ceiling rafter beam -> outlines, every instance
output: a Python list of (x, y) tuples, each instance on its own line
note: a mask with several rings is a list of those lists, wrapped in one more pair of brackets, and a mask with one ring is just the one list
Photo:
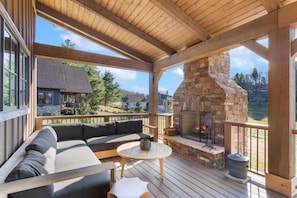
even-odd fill
[(196, 21), (191, 17), (188, 15), (181, 9), (175, 4), (170, 0), (150, 0), (153, 4), (166, 13), (179, 23), (179, 24), (183, 26), (189, 30), (203, 41), (207, 40), (207, 39), (212, 37), (213, 36)]
[(290, 4), (279, 9), (278, 18), (278, 27), (280, 28), (297, 23), (297, 11), (296, 13), (297, 7), (297, 2)]
[(274, 11), (275, 10), (281, 7), (281, 4), (279, 0), (259, 0), (263, 6), (266, 10), (268, 12)]
[(144, 32), (133, 25), (117, 16), (111, 12), (110, 12), (100, 5), (98, 4), (93, 0), (74, 0), (82, 6), (90, 10), (103, 17), (114, 24), (137, 36), (141, 39), (144, 40), (152, 45), (165, 52), (169, 55), (176, 53), (176, 51), (158, 40), (155, 38)]
[(268, 49), (262, 45), (258, 43), (254, 40), (251, 40), (247, 41), (240, 43), (247, 48), (254, 52), (263, 58), (267, 60), (268, 60)]
[(133, 70), (145, 72), (152, 72), (152, 63), (142, 62), (143, 61), (134, 60), (119, 58), (103, 55), (87, 52), (72, 49), (68, 48), (48, 45), (38, 43), (34, 43), (34, 52), (37, 57), (52, 59), (56, 59), (66, 61), (73, 62), (77, 62), (85, 64), (89, 64), (97, 66), (106, 66), (118, 68), (123, 69)]
[(153, 60), (149, 57), (140, 53), (129, 47), (118, 42), (113, 39), (82, 24), (48, 7), (44, 5), (39, 2), (36, 2), (37, 14), (41, 17), (47, 20), (52, 22), (57, 25), (67, 29), (82, 36), (91, 40), (99, 44), (104, 46), (117, 52), (133, 59), (141, 60), (147, 62), (152, 62)]
[(203, 57), (218, 53), (219, 52), (231, 49), (231, 48), (236, 46), (240, 43), (253, 39), (261, 38), (277, 28), (277, 11), (274, 11), (260, 18), (245, 24), (234, 29), (200, 43), (189, 48), (181, 52), (175, 54), (169, 57), (155, 62), (154, 65), (153, 71), (156, 72), (160, 70), (164, 70), (183, 64), (196, 60)]

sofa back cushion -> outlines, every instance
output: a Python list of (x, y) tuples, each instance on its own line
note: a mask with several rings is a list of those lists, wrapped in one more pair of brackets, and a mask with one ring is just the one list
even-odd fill
[(116, 128), (116, 126), (114, 122), (104, 122), (106, 123), (90, 124), (84, 124), (83, 129), (84, 138), (85, 140), (93, 137), (97, 137), (111, 135), (115, 134)]
[(82, 140), (83, 136), (83, 128), (82, 124), (54, 124), (50, 125), (56, 132), (57, 133), (58, 141), (75, 140)]
[(44, 155), (47, 159), (52, 161), (54, 164), (55, 160), (57, 143), (57, 136), (55, 132), (51, 127), (47, 126), (45, 128), (44, 126), (41, 130), (31, 143), (26, 147), (26, 151), (33, 150), (37, 151)]
[[(7, 177), (5, 181), (6, 182), (8, 182), (26, 178), (48, 174), (48, 172), (44, 167), (46, 163), (46, 159), (44, 155), (43, 155), (37, 151), (33, 150), (29, 150), (26, 154), (24, 158), (10, 173)], [(12, 198), (37, 197), (50, 198), (53, 196), (54, 188), (53, 189), (53, 184), (45, 186), (31, 189), (11, 194), (7, 197)]]
[(120, 134), (133, 133), (141, 133), (142, 131), (142, 120), (128, 120), (126, 121), (117, 121), (116, 124), (116, 134)]

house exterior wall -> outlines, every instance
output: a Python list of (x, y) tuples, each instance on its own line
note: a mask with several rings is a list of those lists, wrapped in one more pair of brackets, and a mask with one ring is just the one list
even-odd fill
[[(26, 54), (28, 58), (28, 96), (26, 105), (21, 105), (17, 104), (14, 108), (0, 109), (0, 167), (22, 143), (31, 134), (34, 129), (34, 119), (35, 115), (34, 106), (36, 103), (34, 92), (36, 88), (33, 72), (35, 68), (34, 66), (33, 49), (33, 44), (35, 36), (35, 14), (32, 0), (13, 1), (9, 0), (0, 0), (0, 14), (2, 19), (5, 23), (5, 25), (13, 35), (17, 41), (20, 47)], [(1, 75), (4, 67), (0, 67)], [(3, 92), (0, 91), (1, 98), (3, 98)], [(0, 98), (1, 106), (3, 102)]]

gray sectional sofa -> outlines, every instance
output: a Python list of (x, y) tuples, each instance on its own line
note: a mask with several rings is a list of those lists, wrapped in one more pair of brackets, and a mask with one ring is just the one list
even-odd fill
[[(113, 150), (119, 145), (126, 142), (139, 140), (142, 138), (148, 138), (150, 137), (142, 132), (142, 120), (133, 120), (131, 121), (112, 122), (96, 124), (84, 124), (54, 125), (43, 127), (38, 134), (26, 148), (26, 153), (22, 161), (11, 171), (5, 181), (9, 182), (25, 178), (62, 172), (64, 171), (73, 170), (94, 165), (101, 164), (100, 160), (94, 153), (106, 150)], [(62, 181), (36, 188), (15, 193), (10, 194), (9, 197), (13, 198), (36, 197), (48, 198), (52, 197), (57, 198), (80, 198), (87, 197), (91, 198), (106, 197), (110, 187), (111, 177), (108, 171), (103, 172), (90, 175)]]

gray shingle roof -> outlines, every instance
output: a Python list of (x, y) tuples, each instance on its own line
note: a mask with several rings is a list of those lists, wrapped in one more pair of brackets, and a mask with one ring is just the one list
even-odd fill
[(92, 89), (89, 82), (84, 68), (77, 67), (73, 66), (69, 66), (61, 63), (61, 62), (56, 60), (44, 59), (38, 58), (37, 63), (37, 87), (39, 88), (58, 89), (62, 92), (75, 93), (92, 93)]

